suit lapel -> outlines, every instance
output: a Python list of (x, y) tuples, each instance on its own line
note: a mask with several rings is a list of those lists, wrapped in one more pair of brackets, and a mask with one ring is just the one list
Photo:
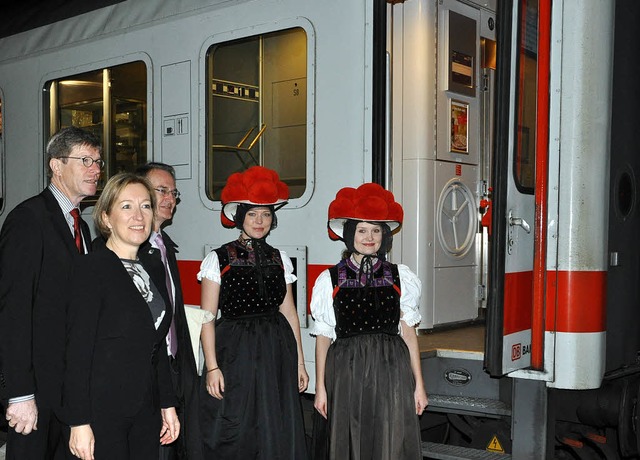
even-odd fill
[(92, 246), (90, 238), (91, 235), (89, 227), (87, 223), (81, 217), (80, 220), (82, 235), (87, 252), (91, 252), (92, 250)]
[[(154, 322), (154, 319), (150, 313), (149, 306), (143, 297), (128, 271), (116, 254), (105, 246), (104, 248), (98, 250), (103, 253), (105, 267), (108, 264), (112, 265), (113, 269), (106, 269), (105, 273), (122, 278), (121, 282), (114, 280), (114, 285), (121, 286), (128, 286), (120, 294), (125, 298), (129, 299), (140, 307), (136, 314), (143, 318), (146, 327), (152, 329), (157, 332)], [(150, 277), (152, 276), (147, 267), (142, 263), (145, 270)], [(163, 323), (166, 321), (163, 318)]]
[(167, 248), (167, 257), (175, 289), (175, 303), (178, 304), (183, 302), (181, 285), (180, 282), (180, 277), (176, 255), (178, 246), (164, 231), (162, 231), (163, 239)]
[(173, 240), (162, 230), (162, 237), (164, 242), (167, 249), (167, 255), (168, 263), (170, 268), (172, 279), (175, 280), (179, 279), (179, 274), (177, 268), (177, 260), (176, 256), (177, 250), (177, 246)]
[(147, 241), (139, 248), (138, 255), (143, 266), (148, 273), (156, 287), (160, 292), (164, 300), (166, 305), (171, 305), (169, 295), (170, 295), (167, 291), (165, 277), (164, 266), (161, 259), (161, 255), (159, 250), (155, 248)]
[(50, 190), (47, 187), (42, 193), (44, 200), (46, 209), (49, 214), (49, 219), (53, 224), (54, 230), (59, 236), (67, 248), (73, 255), (78, 253), (73, 236), (70, 231), (69, 226), (63, 215), (60, 206)]

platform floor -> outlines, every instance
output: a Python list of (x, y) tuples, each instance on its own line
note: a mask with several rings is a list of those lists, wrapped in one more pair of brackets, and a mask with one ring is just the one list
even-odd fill
[(419, 349), (422, 357), (427, 357), (440, 351), (445, 351), (475, 353), (484, 353), (485, 325), (474, 325), (450, 329), (440, 330), (435, 330), (419, 335), (418, 340)]

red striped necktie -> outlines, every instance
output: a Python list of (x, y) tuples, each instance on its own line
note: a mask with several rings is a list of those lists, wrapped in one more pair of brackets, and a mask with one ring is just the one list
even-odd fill
[(74, 232), (75, 244), (80, 254), (84, 254), (83, 242), (82, 241), (82, 236), (80, 228), (80, 213), (78, 208), (73, 208), (70, 212), (74, 220)]

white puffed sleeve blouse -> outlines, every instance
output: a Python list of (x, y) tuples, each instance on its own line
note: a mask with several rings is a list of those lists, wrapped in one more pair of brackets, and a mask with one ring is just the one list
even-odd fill
[[(317, 279), (313, 288), (310, 307), (312, 316), (314, 320), (314, 326), (310, 334), (314, 336), (321, 335), (336, 340), (335, 330), (336, 322), (333, 304), (333, 287), (329, 270), (324, 270)], [(419, 310), (419, 303), (421, 292), (421, 281), (406, 265), (398, 264), (398, 269), (400, 281), (401, 296), (400, 300), (401, 318), (408, 326), (414, 326), (422, 320)], [(401, 333), (400, 323), (397, 330)]]

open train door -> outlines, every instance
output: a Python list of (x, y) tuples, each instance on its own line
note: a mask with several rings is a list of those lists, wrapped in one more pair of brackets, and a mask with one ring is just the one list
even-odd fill
[[(491, 375), (498, 376), (531, 366), (532, 325), (535, 331), (534, 298), (534, 276), (536, 232), (535, 215), (537, 201), (536, 158), (546, 154), (547, 135), (538, 128), (549, 124), (536, 119), (536, 113), (548, 113), (548, 109), (540, 112), (538, 93), (548, 94), (548, 88), (539, 88), (537, 75), (545, 73), (542, 53), (538, 53), (538, 46), (542, 36), (538, 37), (543, 28), (538, 25), (538, 1), (533, 0), (500, 2), (497, 21), (498, 57), (496, 81), (496, 147), (493, 171), (494, 182), (492, 234), (485, 362), (485, 367)], [(545, 151), (536, 152), (536, 146), (542, 138)], [(540, 78), (540, 85), (549, 84)]]

